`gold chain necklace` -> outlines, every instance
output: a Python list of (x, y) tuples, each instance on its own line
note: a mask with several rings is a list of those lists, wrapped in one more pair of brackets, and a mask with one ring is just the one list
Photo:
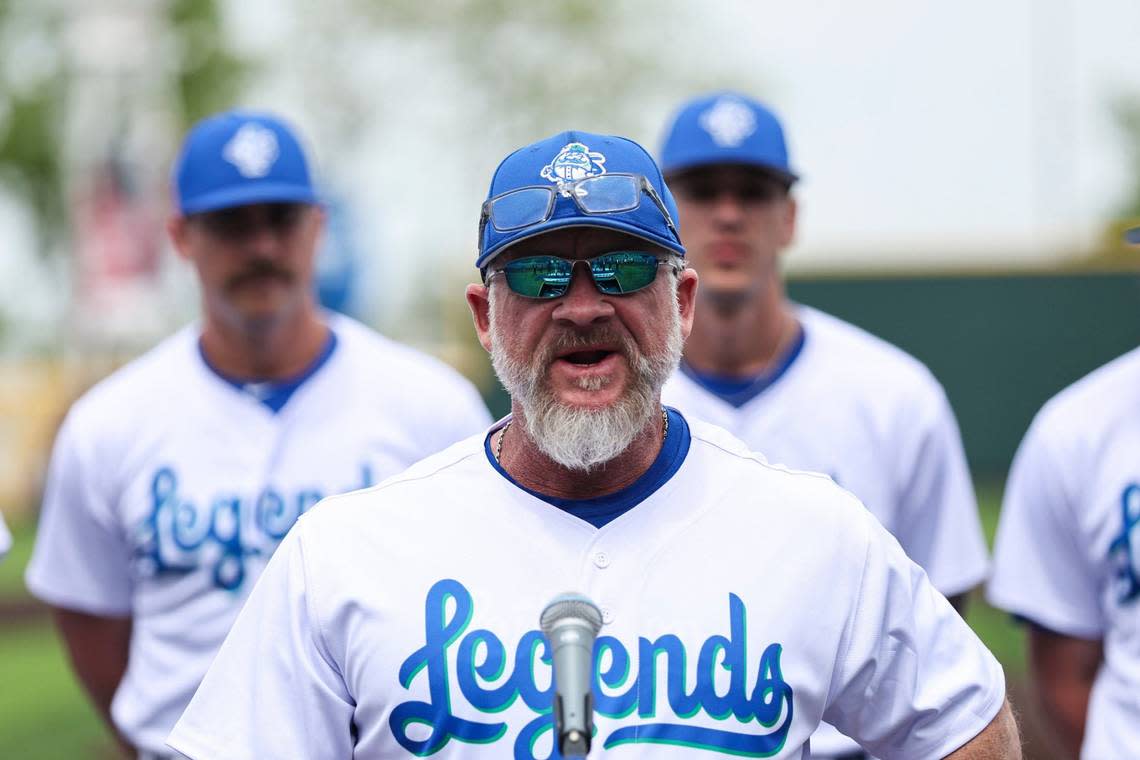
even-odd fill
[[(501, 462), (501, 455), (505, 434), (513, 422), (512, 418), (501, 430), (497, 442), (495, 450), (495, 457), (496, 461)], [(663, 423), (663, 432), (662, 441), (664, 442), (667, 437), (669, 423), (669, 419), (666, 410), (662, 407), (661, 412)]]

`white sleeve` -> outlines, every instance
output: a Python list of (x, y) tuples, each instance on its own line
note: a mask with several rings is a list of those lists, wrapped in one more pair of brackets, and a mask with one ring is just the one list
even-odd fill
[(929, 757), (943, 757), (968, 742), (990, 724), (1005, 700), (1005, 683), (1001, 666), (928, 579), (922, 569), (907, 558), (896, 540), (869, 516), (863, 522), (866, 532), (866, 551), (860, 585), (837, 655), (834, 679), (823, 717), (876, 756), (887, 759)]
[(1080, 546), (1078, 526), (1073, 511), (1073, 494), (1062, 477), (1073, 464), (1069, 456), (1053, 450), (1058, 441), (1047, 432), (1039, 417), (1031, 426), (1016, 454), (1006, 486), (995, 544), (995, 569), (986, 594), (993, 605), (1030, 620), (1058, 633), (1090, 639), (1102, 638), (1106, 625), (1095, 569)]
[(340, 759), (353, 757), (352, 725), (354, 706), (338, 665), (328, 650), (315, 607), (315, 595), (306, 568), (302, 539), (304, 516), (279, 545), (255, 586), (204, 679), (167, 741), (168, 745), (194, 760), (258, 760), (265, 758)]
[(895, 534), (909, 556), (924, 569), (935, 587), (948, 597), (965, 592), (983, 582), (988, 568), (988, 556), (974, 491), (958, 427), (945, 393), (938, 386), (936, 398), (926, 398), (926, 410), (906, 423), (911, 429), (906, 450), (899, 457), (899, 511)]
[(119, 520), (107, 481), (109, 470), (94, 460), (101, 444), (92, 437), (98, 431), (84, 425), (80, 414), (73, 408), (58, 433), (50, 463), (34, 550), (25, 575), (26, 586), (36, 596), (51, 605), (98, 615), (121, 617), (131, 615), (133, 585), (130, 570), (130, 543)]
[(437, 387), (437, 393), (430, 396), (430, 409), (424, 424), (424, 437), (420, 442), (423, 446), (420, 456), (425, 457), (438, 452), (457, 442), (488, 429), (493, 422), (485, 403), (474, 385), (448, 367), (449, 373), (453, 373), (454, 381)]
[(7, 554), (11, 547), (12, 543), (12, 538), (4, 521), (2, 513), (0, 516), (0, 560)]

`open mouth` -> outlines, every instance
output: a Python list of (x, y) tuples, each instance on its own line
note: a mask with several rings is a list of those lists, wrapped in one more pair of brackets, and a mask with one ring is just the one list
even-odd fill
[(589, 366), (598, 364), (616, 352), (602, 349), (596, 349), (594, 350), (583, 350), (571, 352), (560, 356), (559, 359), (578, 366)]

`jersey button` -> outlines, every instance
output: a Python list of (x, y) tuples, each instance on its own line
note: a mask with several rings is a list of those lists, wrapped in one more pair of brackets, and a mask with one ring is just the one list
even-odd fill
[(608, 625), (612, 623), (614, 619), (614, 614), (611, 608), (607, 607), (601, 607), (602, 617), (602, 621), (604, 625)]
[(596, 552), (593, 557), (593, 561), (596, 566), (601, 569), (607, 568), (611, 562), (609, 555), (603, 551)]

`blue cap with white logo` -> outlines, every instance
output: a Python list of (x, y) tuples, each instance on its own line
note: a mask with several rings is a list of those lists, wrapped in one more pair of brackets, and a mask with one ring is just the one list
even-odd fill
[(266, 113), (233, 110), (211, 116), (197, 123), (187, 134), (172, 172), (172, 181), (175, 204), (181, 214), (188, 215), (237, 206), (273, 202), (315, 203), (319, 200), (314, 188), (305, 154), (295, 133), (278, 117)]
[(661, 168), (667, 175), (702, 166), (717, 164), (739, 164), (753, 166), (769, 172), (791, 185), (799, 178), (789, 165), (788, 153), (783, 129), (775, 114), (762, 103), (737, 92), (723, 91), (698, 97), (685, 103), (677, 112), (665, 134), (660, 153)]
[(626, 232), (684, 256), (685, 251), (676, 226), (677, 207), (656, 163), (642, 145), (623, 137), (569, 130), (519, 149), (502, 160), (493, 177), (480, 221), (480, 237), (476, 267), (480, 269), (510, 245), (552, 230), (569, 227), (597, 227)]

